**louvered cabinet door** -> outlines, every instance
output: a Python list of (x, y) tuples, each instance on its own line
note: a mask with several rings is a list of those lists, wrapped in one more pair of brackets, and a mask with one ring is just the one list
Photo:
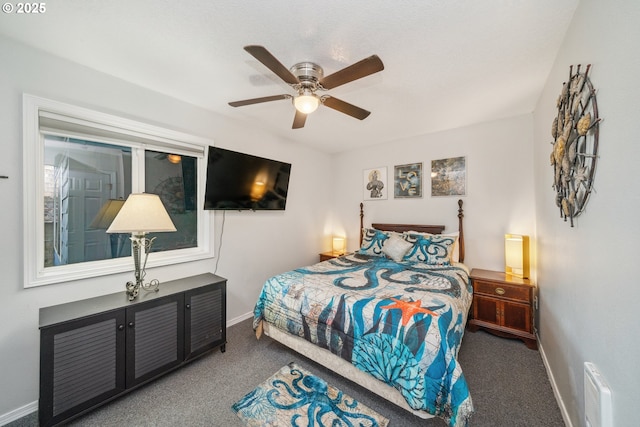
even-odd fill
[(41, 308), (39, 315), (39, 327), (41, 335), (39, 421), (40, 426), (53, 426), (62, 424), (117, 397), (132, 391), (138, 386), (181, 366), (198, 355), (219, 345), (223, 351), (226, 340), (226, 279), (208, 273), (163, 283), (158, 292), (141, 293), (134, 301), (129, 301), (124, 292), (117, 293)]
[(125, 388), (125, 309), (112, 312), (104, 313), (41, 329), (41, 362), (40, 371), (41, 381), (39, 411), (40, 426), (54, 425), (60, 421), (91, 408), (103, 401), (122, 392)]
[(184, 359), (184, 295), (181, 293), (132, 306), (126, 309), (127, 349), (126, 387), (129, 388), (146, 381), (172, 368), (180, 365)]
[(188, 359), (196, 357), (215, 347), (220, 346), (222, 352), (225, 352), (226, 334), (226, 282), (221, 282), (186, 292), (185, 297), (185, 349)]

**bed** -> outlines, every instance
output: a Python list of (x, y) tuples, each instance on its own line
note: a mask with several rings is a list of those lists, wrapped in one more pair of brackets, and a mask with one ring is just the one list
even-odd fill
[(274, 276), (266, 281), (255, 306), (253, 326), (258, 337), (263, 333), (422, 418), (441, 417), (451, 426), (465, 426), (474, 410), (466, 381), (457, 358), (472, 297), (468, 268), (464, 264), (463, 208), (458, 200), (458, 232), (443, 234), (444, 226), (375, 223), (364, 228), (362, 203), (360, 210), (360, 249), (353, 253)]

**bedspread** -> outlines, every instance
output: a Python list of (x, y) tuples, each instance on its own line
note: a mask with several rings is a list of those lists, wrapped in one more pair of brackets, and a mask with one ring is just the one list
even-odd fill
[(266, 281), (254, 310), (254, 329), (258, 328), (263, 320), (284, 331), (302, 337), (348, 361), (360, 369), (399, 390), (411, 408), (425, 411), (446, 420), (451, 426), (465, 426), (474, 409), (466, 382), (457, 358), (472, 297), (468, 271), (464, 265), (441, 266), (407, 262), (397, 263), (386, 257), (352, 254), (274, 276)]

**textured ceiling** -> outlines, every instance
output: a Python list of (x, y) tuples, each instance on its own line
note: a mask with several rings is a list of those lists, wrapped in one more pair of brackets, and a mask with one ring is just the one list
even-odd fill
[[(285, 138), (329, 153), (532, 112), (579, 0), (428, 0), (395, 2), (387, 0), (264, 1), (196, 0), (68, 0), (46, 2), (47, 11), (41, 15), (0, 14), (0, 34), (103, 72), (255, 126)], [(227, 102), (292, 92), (291, 88), (242, 49), (249, 44), (263, 45), (287, 67), (306, 60), (320, 64), (327, 75), (376, 53), (386, 65), (384, 71), (333, 89), (327, 93), (372, 112), (363, 122), (323, 106), (309, 116), (303, 129), (291, 130), (295, 108), (286, 100), (233, 108)]]

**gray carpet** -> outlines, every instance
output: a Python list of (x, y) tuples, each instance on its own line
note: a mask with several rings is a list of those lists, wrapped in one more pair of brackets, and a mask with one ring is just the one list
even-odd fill
[[(336, 375), (310, 360), (301, 356), (267, 337), (256, 341), (251, 328), (251, 320), (246, 320), (228, 329), (226, 353), (216, 351), (201, 358), (188, 365), (72, 422), (70, 426), (243, 426), (231, 409), (232, 404), (287, 363), (293, 361), (390, 419), (390, 426), (409, 426), (442, 427), (446, 424), (440, 419), (422, 420), (391, 404), (355, 384)], [(474, 333), (466, 331), (459, 357), (468, 383), (476, 411), (469, 426), (512, 426), (565, 426), (548, 379), (539, 352), (526, 348), (523, 342), (496, 337), (481, 331)], [(37, 426), (37, 414), (32, 414), (8, 425), (12, 427), (26, 427)]]

